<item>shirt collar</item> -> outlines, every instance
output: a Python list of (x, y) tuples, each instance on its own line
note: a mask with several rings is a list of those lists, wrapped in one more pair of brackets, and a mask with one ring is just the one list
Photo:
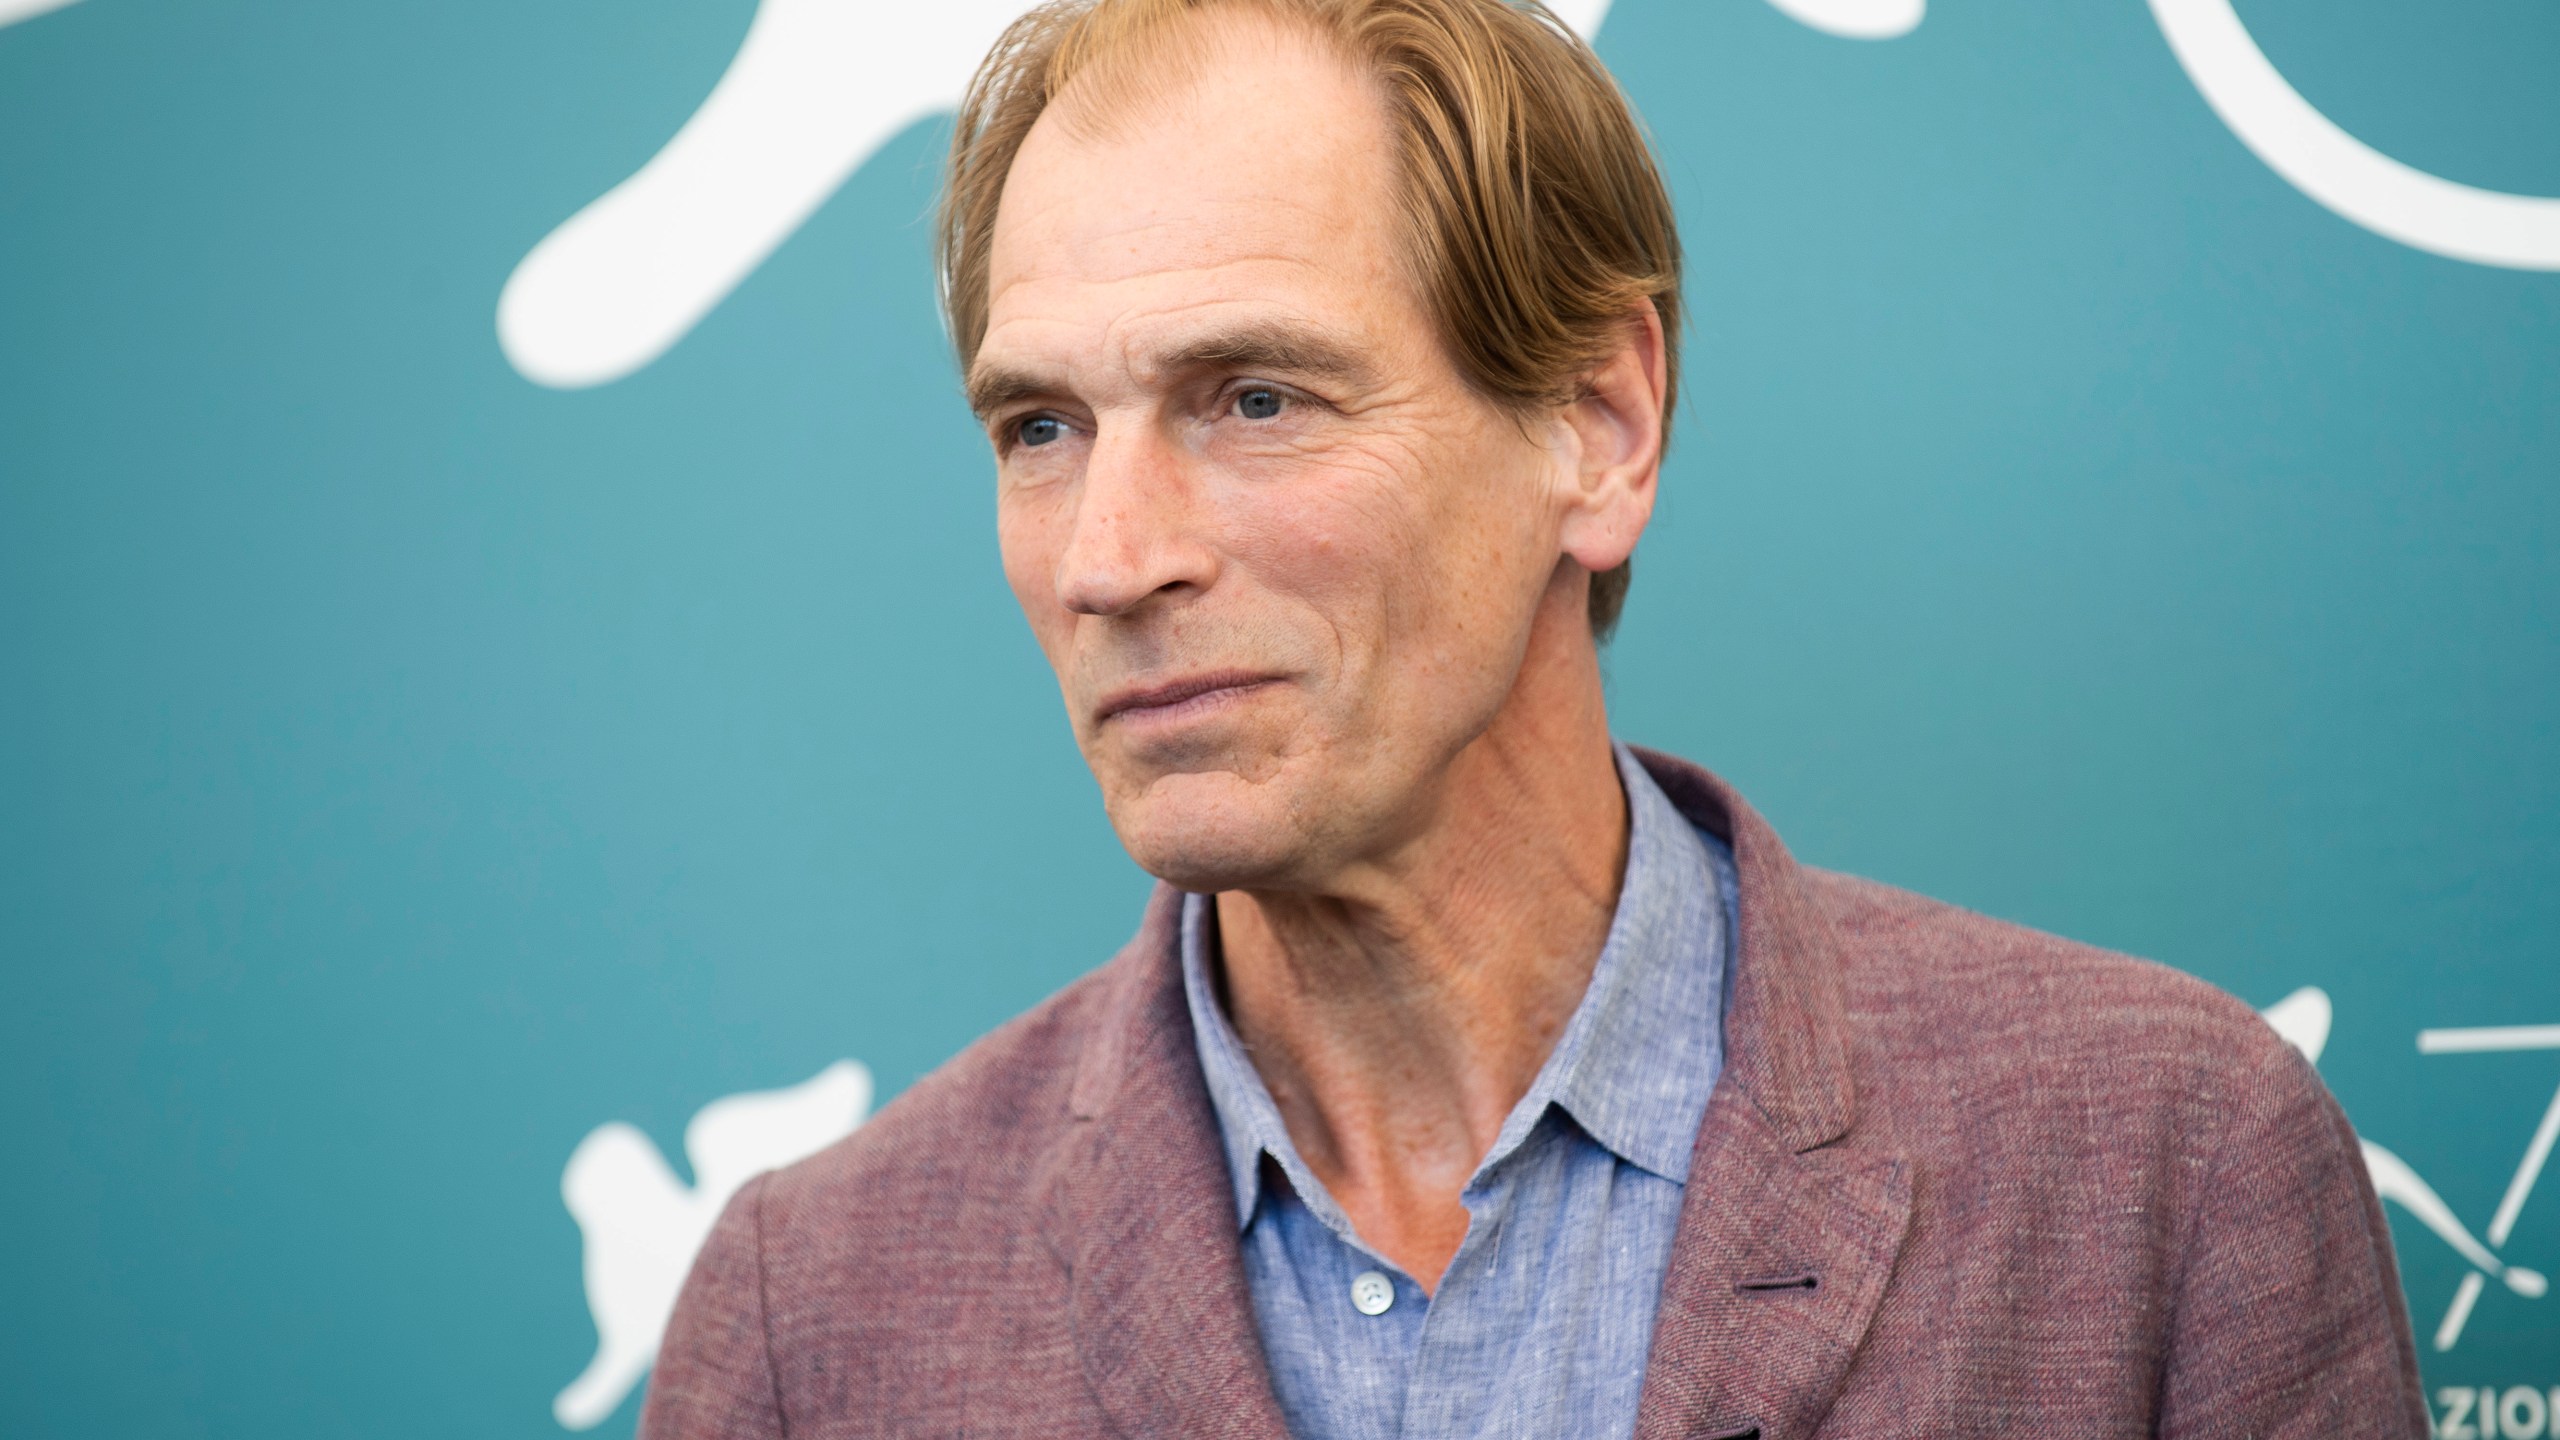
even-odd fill
[(1629, 854), (1616, 913), (1583, 1000), (1519, 1109), (1534, 1123), (1542, 1094), (1567, 1111), (1592, 1138), (1621, 1158), (1667, 1180), (1685, 1184), (1696, 1138), (1723, 1061), (1723, 1019), (1729, 984), (1733, 902), (1739, 888), (1728, 849), (1692, 826), (1626, 746), (1616, 754), (1631, 816)]
[(1263, 1081), (1215, 995), (1207, 966), (1217, 938), (1213, 895), (1187, 894), (1183, 898), (1180, 928), (1180, 953), (1185, 991), (1203, 1071), (1225, 1149), (1240, 1230), (1249, 1223), (1259, 1202), (1262, 1160), (1266, 1153), (1289, 1173), (1292, 1185), (1315, 1206), (1318, 1196), (1330, 1205), (1329, 1195), (1295, 1170), (1302, 1164)]
[[(1470, 1188), (1521, 1147), (1551, 1106), (1564, 1110), (1594, 1141), (1629, 1163), (1676, 1183), (1685, 1183), (1694, 1142), (1723, 1060), (1723, 1016), (1729, 989), (1734, 900), (1738, 890), (1729, 850), (1690, 825), (1625, 745), (1615, 754), (1630, 813), (1629, 850), (1617, 908), (1584, 996), (1534, 1083), (1511, 1113)], [(1351, 1234), (1348, 1222), (1302, 1162), (1249, 1054), (1218, 1003), (1209, 970), (1216, 941), (1213, 897), (1184, 896), (1179, 947), (1185, 990), (1203, 1071), (1226, 1151), (1240, 1229), (1249, 1226), (1260, 1200), (1263, 1156), (1279, 1165), (1304, 1204), (1337, 1233)]]

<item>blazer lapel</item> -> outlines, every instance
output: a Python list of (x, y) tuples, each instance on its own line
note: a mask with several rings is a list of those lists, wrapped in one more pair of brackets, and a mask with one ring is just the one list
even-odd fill
[(1253, 1321), (1238, 1247), (1233, 1194), (1195, 1049), (1175, 951), (1179, 895), (1160, 888), (1137, 938), (1114, 963), (1115, 986), (1070, 1096), (1075, 1122), (1049, 1192), (1043, 1223), (1052, 1247), (1069, 1270), (1074, 1333), (1084, 1376), (1115, 1429), (1127, 1436), (1209, 1436), (1253, 1440), (1287, 1440)]
[(1756, 1436), (1763, 1440), (1793, 1440), (1814, 1434), (1837, 1394), (1886, 1286), (1907, 1228), (1910, 1204), (1907, 1169), (1899, 1157), (1841, 1153), (1794, 1155), (1744, 1094), (1721, 1089), (1711, 1106), (1664, 1288), (1636, 1426), (1638, 1440)]
[(1649, 769), (1685, 815), (1731, 841), (1741, 882), (1739, 944), (1727, 1036), (1728, 1064), (1701, 1128), (1658, 1315), (1636, 1426), (1638, 1440), (1756, 1436), (1763, 1440), (1795, 1440), (1815, 1433), (1839, 1392), (1890, 1278), (1910, 1220), (1909, 1167), (1900, 1155), (1856, 1144), (1856, 1099), (1848, 1062), (1846, 1008), (1833, 935), (1773, 831), (1720, 781), (1688, 763), (1640, 751)]

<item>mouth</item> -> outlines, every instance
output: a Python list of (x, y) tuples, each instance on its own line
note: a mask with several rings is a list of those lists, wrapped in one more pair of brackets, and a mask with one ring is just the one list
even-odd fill
[(1096, 710), (1096, 726), (1118, 721), (1150, 724), (1176, 721), (1204, 715), (1246, 695), (1280, 683), (1278, 677), (1263, 673), (1223, 670), (1157, 683), (1125, 687), (1106, 695)]

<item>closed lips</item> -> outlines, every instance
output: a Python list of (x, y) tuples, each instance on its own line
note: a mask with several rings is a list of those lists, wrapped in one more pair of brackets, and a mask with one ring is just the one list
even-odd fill
[(1098, 720), (1105, 721), (1132, 713), (1161, 712), (1203, 697), (1229, 692), (1240, 692), (1274, 682), (1274, 677), (1243, 672), (1230, 672), (1195, 677), (1154, 685), (1128, 688), (1108, 696), (1098, 708)]

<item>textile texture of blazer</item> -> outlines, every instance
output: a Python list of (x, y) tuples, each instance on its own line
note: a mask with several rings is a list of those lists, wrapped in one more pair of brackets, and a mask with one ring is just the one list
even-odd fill
[[(1717, 779), (1686, 762), (1646, 752), (1643, 760), (1684, 814), (1732, 842), (1741, 879), (1739, 948), (1723, 1075), (1701, 1128), (1638, 1409), (1638, 1440), (1840, 1437), (2426, 1436), (2429, 1427), (2387, 1230), (2346, 1120), (2311, 1069), (2246, 1006), (2199, 981), (1857, 879), (1798, 866), (1763, 820)], [(1229, 1183), (1188, 1020), (1176, 953), (1176, 895), (1160, 890), (1122, 954), (933, 1072), (841, 1144), (740, 1190), (700, 1254), (665, 1338), (639, 1426), (644, 1440), (837, 1440), (841, 1437), (1284, 1437), (1244, 1289)]]

